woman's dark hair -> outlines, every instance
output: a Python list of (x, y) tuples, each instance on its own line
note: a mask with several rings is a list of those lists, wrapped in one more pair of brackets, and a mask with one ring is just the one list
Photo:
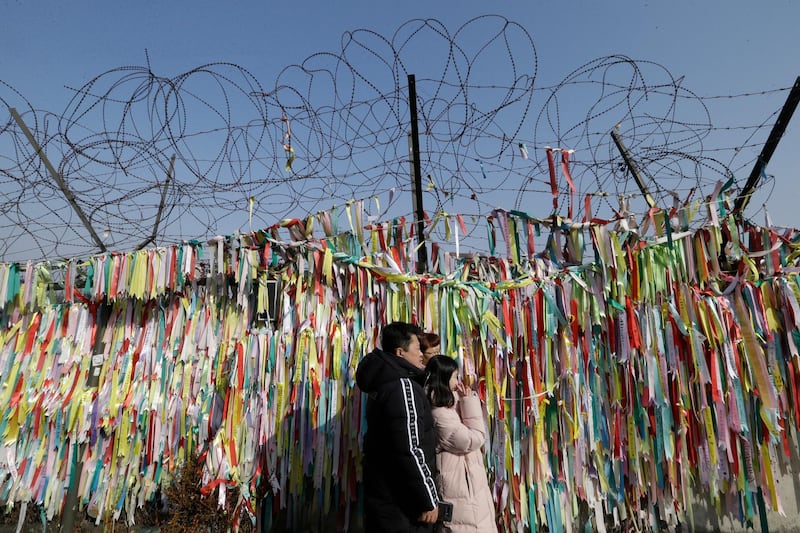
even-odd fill
[(449, 384), (452, 375), (458, 368), (456, 361), (447, 356), (442, 355), (438, 355), (431, 358), (426, 366), (426, 393), (433, 407), (452, 407), (455, 403), (455, 398)]

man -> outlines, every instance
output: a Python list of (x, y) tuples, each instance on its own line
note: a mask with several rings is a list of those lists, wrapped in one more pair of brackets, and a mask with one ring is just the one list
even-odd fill
[(381, 333), (381, 349), (375, 349), (362, 360), (357, 368), (356, 379), (359, 388), (367, 394), (367, 427), (364, 448), (365, 533), (403, 533), (431, 531), (438, 518), (438, 498), (435, 486), (435, 436), (430, 404), (424, 392), (424, 376), (423, 357), (418, 338), (424, 332), (416, 326), (396, 321), (384, 327)]

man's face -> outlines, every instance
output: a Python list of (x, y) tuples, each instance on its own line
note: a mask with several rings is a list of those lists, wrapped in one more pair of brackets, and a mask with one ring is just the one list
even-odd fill
[(412, 334), (411, 339), (407, 350), (401, 347), (397, 349), (397, 355), (404, 359), (416, 367), (424, 370), (423, 353), (421, 350), (418, 338)]

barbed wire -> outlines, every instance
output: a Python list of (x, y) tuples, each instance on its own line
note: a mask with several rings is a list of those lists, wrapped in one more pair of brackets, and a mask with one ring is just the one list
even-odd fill
[[(388, 37), (364, 28), (343, 34), (339, 51), (317, 53), (280, 71), (271, 84), (263, 83), (247, 69), (234, 63), (209, 63), (173, 77), (154, 74), (149, 63), (106, 71), (72, 92), (71, 100), (62, 112), (37, 110), (9, 84), (0, 80), (1, 118), (8, 107), (16, 109), (42, 149), (39, 154), (11, 113), (0, 125), (0, 261), (83, 256), (100, 250), (48, 170), (40, 154), (47, 155), (108, 250), (128, 250), (147, 244), (165, 244), (266, 227), (283, 218), (303, 217), (355, 198), (379, 198), (367, 208), (370, 219), (403, 216), (412, 221), (410, 193), (408, 74), (416, 77), (425, 209), (482, 216), (497, 208), (531, 211), (537, 216), (549, 216), (553, 197), (545, 146), (574, 150), (570, 163), (575, 193), (560, 176), (556, 192), (558, 206), (565, 206), (575, 197), (592, 196), (591, 213), (576, 201), (574, 217), (599, 217), (618, 209), (621, 196), (634, 208), (647, 208), (609, 134), (614, 129), (627, 144), (658, 206), (670, 207), (675, 199), (701, 199), (719, 182), (750, 168), (788, 88), (724, 95), (699, 96), (661, 65), (620, 55), (598, 58), (576, 68), (558, 83), (538, 84), (539, 59), (533, 37), (520, 25), (501, 16), (487, 15), (470, 20), (452, 32), (437, 19), (410, 19)], [(724, 124), (711, 106), (729, 101), (744, 106), (757, 99), (769, 113), (755, 124)], [(485, 251), (485, 235), (479, 227), (462, 237), (462, 246)]]

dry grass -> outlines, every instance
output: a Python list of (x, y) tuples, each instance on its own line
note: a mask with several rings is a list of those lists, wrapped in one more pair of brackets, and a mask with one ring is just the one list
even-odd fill
[[(240, 491), (236, 488), (227, 488), (227, 507), (220, 509), (217, 504), (218, 488), (207, 496), (201, 495), (202, 464), (194, 453), (180, 469), (173, 483), (163, 489), (168, 503), (168, 509), (161, 509), (155, 502), (137, 510), (135, 516), (135, 526), (126, 526), (124, 517), (115, 522), (110, 515), (97, 526), (84, 515), (76, 517), (75, 533), (101, 532), (134, 533), (151, 528), (155, 528), (172, 533), (184, 533), (225, 532), (232, 526), (234, 519), (234, 507), (238, 501)], [(29, 503), (22, 532), (34, 532), (41, 533), (43, 529), (39, 506)], [(0, 513), (0, 533), (16, 530), (21, 506), (16, 504), (8, 513), (4, 507)], [(239, 531), (243, 533), (254, 531), (248, 516), (244, 512), (241, 517)], [(54, 521), (46, 524), (44, 531), (48, 533), (60, 532), (60, 522)]]

